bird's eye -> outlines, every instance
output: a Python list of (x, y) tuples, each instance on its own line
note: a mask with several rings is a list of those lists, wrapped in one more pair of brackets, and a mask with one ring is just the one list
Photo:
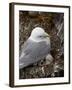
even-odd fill
[(43, 36), (38, 36), (41, 37)]

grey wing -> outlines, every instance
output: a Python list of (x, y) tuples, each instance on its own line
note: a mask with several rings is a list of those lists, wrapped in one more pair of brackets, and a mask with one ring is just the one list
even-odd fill
[(19, 62), (20, 68), (26, 67), (27, 66), (31, 64), (36, 62), (47, 55), (49, 53), (50, 49), (50, 45), (48, 45), (44, 42), (36, 43), (29, 40), (25, 43), (25, 44), (22, 50), (21, 57), (20, 55)]

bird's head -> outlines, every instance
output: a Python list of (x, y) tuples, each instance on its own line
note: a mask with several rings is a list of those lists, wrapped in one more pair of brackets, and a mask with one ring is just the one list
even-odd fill
[(50, 38), (49, 34), (45, 32), (43, 28), (39, 27), (37, 27), (32, 30), (30, 38), (34, 40), (41, 41), (41, 40), (50, 39)]

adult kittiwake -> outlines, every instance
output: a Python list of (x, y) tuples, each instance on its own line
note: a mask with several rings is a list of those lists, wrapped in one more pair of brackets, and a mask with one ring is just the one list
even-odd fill
[(39, 27), (37, 27), (33, 29), (30, 36), (27, 40), (23, 45), (21, 53), (19, 57), (19, 69), (26, 67), (34, 63), (40, 61), (38, 60), (44, 59), (50, 52), (50, 47), (51, 49), (50, 45), (51, 47), (50, 42), (50, 38), (49, 34), (46, 33), (43, 28)]

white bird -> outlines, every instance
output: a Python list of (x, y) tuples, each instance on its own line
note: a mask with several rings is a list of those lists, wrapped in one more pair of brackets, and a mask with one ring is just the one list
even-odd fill
[(29, 65), (39, 61), (39, 60), (44, 59), (50, 52), (50, 47), (51, 49), (50, 45), (51, 47), (50, 42), (50, 38), (49, 34), (46, 33), (43, 28), (37, 27), (33, 29), (30, 36), (24, 44), (22, 50), (21, 54), (19, 58), (19, 67), (20, 69), (28, 66)]

